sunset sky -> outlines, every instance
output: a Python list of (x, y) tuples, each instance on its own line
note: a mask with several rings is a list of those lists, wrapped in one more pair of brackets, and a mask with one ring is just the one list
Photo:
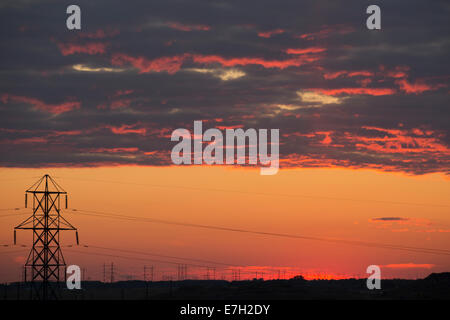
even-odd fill
[[(449, 2), (443, 1), (378, 1), (382, 14), (382, 30), (366, 29), (366, 1), (254, 1), (78, 1), (82, 14), (81, 31), (66, 29), (66, 2), (15, 0), (0, 3), (0, 182), (0, 281), (17, 281), (31, 244), (31, 233), (20, 230), (17, 242), (27, 247), (13, 246), (13, 228), (30, 215), (32, 209), (24, 209), (24, 191), (44, 174), (50, 174), (69, 194), (69, 208), (62, 213), (79, 231), (81, 247), (67, 247), (75, 244), (75, 235), (67, 231), (61, 236), (67, 264), (76, 264), (87, 270), (89, 279), (103, 280), (103, 264), (115, 262), (116, 280), (142, 279), (144, 266), (154, 266), (155, 279), (177, 278), (177, 264), (187, 264), (189, 277), (204, 278), (208, 268), (216, 267), (216, 277), (231, 279), (232, 270), (242, 270), (241, 278), (254, 278), (257, 272), (267, 278), (302, 274), (310, 278), (366, 277), (366, 267), (374, 264), (382, 267), (382, 276), (412, 278), (450, 270), (450, 140), (449, 136), (450, 74)], [(202, 120), (204, 128), (280, 129), (280, 172), (271, 176), (260, 176), (259, 166), (173, 165), (170, 156), (172, 148), (171, 133), (178, 128), (192, 129), (195, 120)]]

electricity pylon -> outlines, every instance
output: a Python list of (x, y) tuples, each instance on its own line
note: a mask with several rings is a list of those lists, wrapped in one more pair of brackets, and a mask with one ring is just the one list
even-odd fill
[(67, 192), (61, 187), (47, 173), (28, 189), (25, 193), (25, 207), (27, 207), (28, 194), (32, 195), (33, 199), (33, 214), (19, 225), (14, 228), (14, 243), (16, 243), (16, 229), (33, 230), (33, 245), (25, 265), (25, 282), (26, 280), (26, 270), (31, 268), (31, 280), (34, 294), (33, 297), (40, 300), (57, 299), (58, 295), (56, 288), (59, 284), (61, 277), (60, 269), (63, 269), (64, 279), (66, 275), (66, 264), (60, 246), (60, 231), (67, 230), (72, 230), (76, 232), (76, 240), (78, 245), (78, 234), (77, 229), (61, 216), (61, 196), (65, 194), (65, 207), (67, 210)]

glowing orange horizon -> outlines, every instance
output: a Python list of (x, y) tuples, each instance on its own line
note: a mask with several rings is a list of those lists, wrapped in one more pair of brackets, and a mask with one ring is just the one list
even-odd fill
[[(438, 232), (449, 229), (448, 207), (449, 177), (442, 174), (432, 174), (417, 176), (373, 170), (361, 170), (326, 168), (281, 170), (275, 176), (259, 176), (259, 170), (249, 170), (245, 167), (203, 166), (181, 167), (156, 167), (119, 166), (91, 168), (2, 169), (1, 208), (14, 208), (23, 206), (23, 192), (42, 175), (48, 172), (69, 194), (69, 209), (62, 213), (79, 231), (81, 244), (156, 253), (172, 256), (217, 261), (234, 266), (260, 266), (265, 279), (278, 278), (277, 269), (292, 268), (291, 277), (301, 274), (305, 279), (338, 279), (364, 277), (367, 266), (373, 264), (381, 265), (385, 277), (423, 277), (432, 272), (448, 271), (450, 264), (449, 256), (317, 241), (286, 238), (154, 223), (145, 220), (156, 219), (268, 232), (393, 244), (405, 246), (447, 249), (450, 243), (450, 232)], [(92, 279), (101, 279), (102, 264), (114, 261), (124, 275), (142, 276), (143, 265), (155, 265), (159, 279), (176, 274), (176, 263), (182, 264), (187, 262), (171, 258), (172, 264), (153, 262), (159, 258), (128, 253), (121, 254), (134, 260), (119, 257), (121, 252), (101, 251), (91, 248), (66, 248), (75, 243), (72, 234), (62, 234), (63, 251), (68, 264), (77, 264), (90, 270)], [(30, 242), (29, 234), (22, 232), (18, 236), (18, 243), (29, 245), (25, 248), (0, 248), (0, 252), (24, 249), (22, 253), (0, 254), (0, 277), (8, 281), (16, 279), (28, 251)], [(0, 244), (10, 244), (12, 240), (12, 228), (32, 212), (21, 210), (6, 213), (19, 215), (3, 217), (0, 229)], [(116, 219), (84, 214), (71, 209), (81, 209), (140, 217), (139, 221)], [(192, 266), (190, 271), (192, 275), (205, 273), (204, 269)], [(391, 220), (376, 220), (384, 217), (404, 218)], [(255, 269), (250, 269), (249, 279), (256, 277), (252, 273)], [(273, 270), (262, 270), (268, 265)]]

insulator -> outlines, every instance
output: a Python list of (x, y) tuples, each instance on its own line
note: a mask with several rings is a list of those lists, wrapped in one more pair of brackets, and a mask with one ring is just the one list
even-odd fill
[(65, 207), (67, 210), (68, 206), (68, 197), (66, 193), (65, 198)]
[(16, 230), (14, 230), (14, 245), (16, 245)]
[(25, 208), (27, 208), (27, 194), (25, 194)]
[(78, 246), (79, 244), (79, 240), (78, 231), (76, 231), (76, 240)]

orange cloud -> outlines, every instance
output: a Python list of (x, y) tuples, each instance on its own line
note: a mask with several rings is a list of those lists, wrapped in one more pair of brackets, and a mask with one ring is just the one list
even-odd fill
[(423, 230), (419, 230), (416, 232), (432, 233), (450, 233), (450, 229), (427, 229)]
[[(369, 219), (369, 222), (375, 225), (379, 229), (388, 229), (392, 232), (425, 232), (427, 231), (418, 230), (417, 227), (429, 226), (432, 225), (431, 221), (427, 219), (421, 218), (414, 218), (392, 217), (381, 217), (379, 218), (375, 218)], [(404, 227), (404, 226), (408, 226), (409, 228)], [(403, 226), (403, 228), (398, 227)]]

